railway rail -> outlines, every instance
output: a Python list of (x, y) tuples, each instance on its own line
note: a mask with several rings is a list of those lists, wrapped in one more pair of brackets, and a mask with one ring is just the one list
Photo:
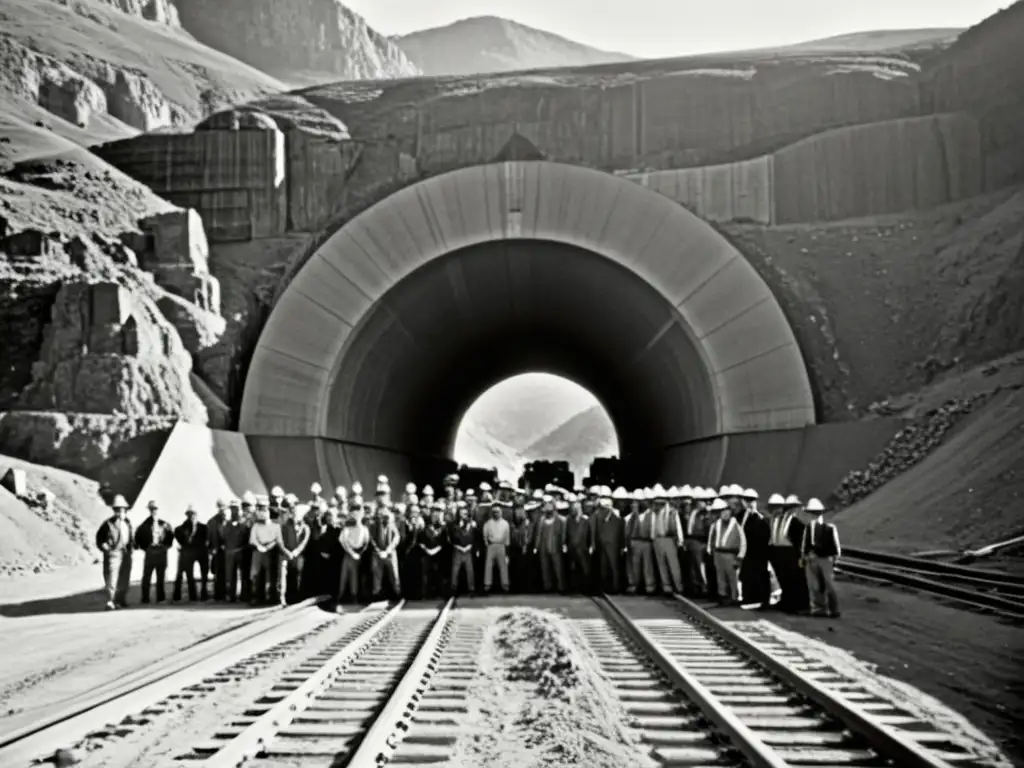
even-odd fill
[(881, 583), (888, 583), (912, 588), (939, 596), (949, 598), (1001, 617), (1019, 621), (1024, 620), (1024, 578), (962, 566), (857, 549), (845, 551), (838, 567), (839, 572)]
[[(631, 727), (656, 761), (665, 766), (729, 765), (768, 768), (791, 766), (898, 766), (902, 768), (965, 768), (974, 758), (942, 734), (828, 667), (786, 647), (766, 633), (755, 642), (684, 598), (596, 597), (597, 619), (576, 620), (583, 638), (629, 717)], [(175, 764), (210, 768), (334, 766), (410, 768), (415, 765), (446, 765), (472, 723), (470, 700), (487, 623), (452, 599), (438, 605), (411, 606), (401, 601), (388, 609), (358, 615), (345, 632), (270, 681), (262, 697), (245, 705), (234, 718), (214, 726), (206, 740), (189, 744)], [(0, 765), (16, 767), (40, 756), (22, 750), (19, 763), (0, 750)], [(36, 747), (60, 723), (30, 733)], [(301, 643), (301, 636), (284, 643), (284, 654)]]

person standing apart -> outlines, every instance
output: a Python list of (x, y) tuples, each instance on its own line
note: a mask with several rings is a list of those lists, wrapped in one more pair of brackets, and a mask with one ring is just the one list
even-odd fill
[(801, 554), (809, 590), (810, 616), (840, 618), (838, 595), (835, 588), (834, 569), (836, 561), (841, 554), (839, 536), (836, 525), (824, 522), (825, 509), (820, 500), (814, 498), (807, 501), (806, 512), (815, 516), (806, 526), (801, 546)]
[(96, 535), (96, 544), (103, 554), (103, 574), (107, 595), (106, 610), (112, 610), (127, 607), (127, 593), (130, 585), (131, 569), (131, 558), (134, 541), (132, 527), (126, 516), (128, 505), (123, 495), (117, 495), (112, 502), (112, 515), (101, 524)]

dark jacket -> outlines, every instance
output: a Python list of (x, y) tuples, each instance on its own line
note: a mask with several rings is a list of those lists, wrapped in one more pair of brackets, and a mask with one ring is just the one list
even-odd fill
[(127, 538), (123, 540), (120, 535), (119, 528), (114, 518), (110, 517), (101, 524), (96, 535), (96, 546), (106, 553), (117, 551), (130, 553), (134, 544), (133, 529), (129, 520), (125, 518), (124, 523), (127, 529)]
[(187, 520), (175, 529), (174, 536), (181, 549), (199, 552), (207, 550), (208, 544), (208, 534), (206, 525), (197, 521), (193, 524)]
[(173, 530), (169, 523), (159, 519), (155, 521), (151, 518), (147, 518), (137, 529), (134, 536), (134, 542), (137, 549), (145, 551), (155, 548), (160, 548), (166, 551), (173, 545), (175, 539)]

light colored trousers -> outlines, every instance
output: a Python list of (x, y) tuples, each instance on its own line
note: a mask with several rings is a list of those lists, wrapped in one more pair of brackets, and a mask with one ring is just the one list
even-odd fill
[(737, 555), (733, 553), (716, 552), (712, 553), (717, 577), (717, 589), (719, 597), (739, 601), (740, 595), (738, 565)]
[(509, 588), (509, 578), (507, 548), (504, 544), (487, 544), (484, 567), (484, 589), (489, 590), (493, 583), (493, 574), (495, 566), (497, 566), (501, 589), (507, 592)]

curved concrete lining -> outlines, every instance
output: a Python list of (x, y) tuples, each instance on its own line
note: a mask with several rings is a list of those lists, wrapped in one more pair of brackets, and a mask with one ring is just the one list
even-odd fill
[[(674, 445), (721, 434), (801, 427), (815, 422), (811, 387), (796, 340), (777, 302), (752, 266), (713, 228), (677, 204), (630, 181), (585, 168), (541, 162), (515, 162), (465, 168), (412, 185), (357, 216), (335, 233), (298, 273), (276, 304), (252, 359), (242, 405), (241, 430), (250, 435), (318, 438), (374, 456), (412, 457), (449, 452), (459, 420), (474, 398), (496, 381), (527, 370), (545, 370), (574, 379), (601, 399), (616, 425), (623, 451), (654, 456)], [(348, 458), (339, 464), (318, 449), (320, 472), (328, 482), (357, 471)], [(383, 462), (399, 473), (394, 459), (373, 459), (360, 472)]]

